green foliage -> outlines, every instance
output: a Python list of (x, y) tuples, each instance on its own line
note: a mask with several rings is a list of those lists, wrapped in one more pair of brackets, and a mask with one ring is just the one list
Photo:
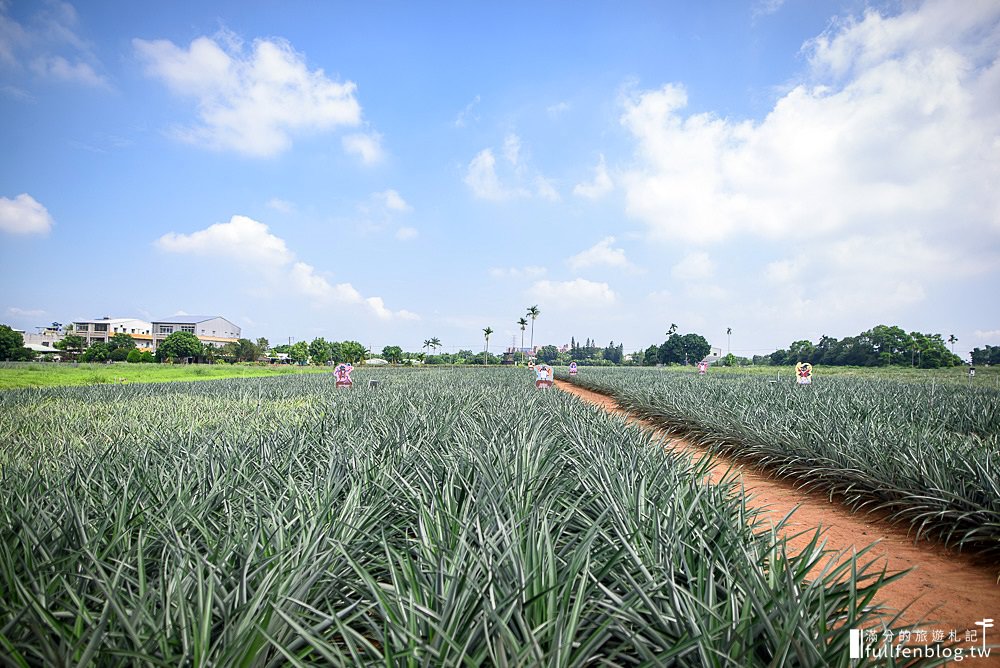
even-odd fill
[(299, 364), (304, 364), (308, 362), (309, 358), (309, 348), (305, 341), (299, 341), (288, 348), (288, 354), (290, 359)]
[(876, 366), (907, 365), (922, 368), (936, 368), (959, 365), (962, 361), (947, 349), (945, 341), (940, 334), (907, 333), (898, 326), (879, 325), (854, 337), (846, 337), (841, 340), (823, 335), (816, 346), (807, 340), (796, 341), (786, 350), (778, 350), (760, 361), (774, 365), (788, 365), (800, 362), (839, 366)]
[(189, 358), (197, 359), (202, 353), (203, 347), (201, 341), (191, 332), (174, 332), (157, 345), (156, 360), (161, 362), (169, 359), (177, 361)]
[(393, 364), (399, 364), (403, 359), (403, 352), (400, 346), (385, 346), (382, 351), (382, 358)]
[(138, 363), (142, 361), (142, 352), (134, 348), (128, 351), (126, 359), (127, 363)]
[(109, 359), (111, 354), (111, 350), (108, 344), (104, 342), (97, 341), (87, 348), (80, 357), (80, 361), (85, 362), (103, 362)]
[[(0, 393), (0, 455), (4, 493), (0, 498), (0, 617), (4, 655), (17, 665), (307, 665), (562, 666), (617, 665), (853, 666), (848, 657), (849, 629), (876, 625), (878, 589), (890, 579), (864, 554), (827, 562), (818, 537), (793, 551), (730, 490), (731, 479), (709, 485), (707, 466), (663, 449), (657, 438), (559, 392), (537, 392), (525, 370), (360, 370), (355, 390), (337, 391), (326, 375), (163, 385), (115, 385)], [(367, 378), (380, 379), (379, 390), (367, 390)]]
[(86, 339), (80, 336), (72, 334), (69, 334), (59, 341), (55, 342), (54, 347), (64, 352), (66, 357), (71, 360), (76, 360), (86, 347)]
[(536, 355), (536, 360), (550, 364), (555, 362), (559, 354), (559, 352), (556, 346), (550, 345), (540, 347)]
[(333, 360), (333, 350), (331, 344), (322, 337), (316, 337), (309, 345), (309, 354), (313, 363), (319, 365), (323, 365)]
[(971, 354), (971, 360), (973, 364), (986, 365), (1000, 365), (1000, 346), (996, 346), (986, 345), (984, 349), (974, 348)]
[(1000, 467), (1000, 390), (971, 384), (901, 383), (871, 378), (830, 378), (817, 375), (810, 387), (796, 387), (790, 376), (782, 384), (767, 376), (710, 374), (706, 377), (655, 370), (614, 369), (573, 379), (576, 384), (613, 395), (626, 407), (672, 431), (679, 431), (702, 445), (765, 465), (780, 476), (796, 479), (806, 486), (842, 496), (852, 507), (886, 511), (895, 519), (909, 524), (918, 535), (934, 533), (950, 544), (1000, 558), (1000, 490), (995, 473)]
[(356, 365), (362, 362), (367, 356), (367, 348), (357, 341), (345, 341), (340, 343), (340, 353), (341, 357), (340, 362), (347, 362)]
[(136, 349), (137, 345), (135, 340), (129, 333), (116, 333), (109, 339), (108, 344), (109, 350), (113, 352), (116, 350), (122, 349), (127, 351), (129, 350)]
[(19, 332), (15, 332), (12, 328), (6, 325), (0, 325), (0, 360), (15, 361), (30, 361), (34, 356), (34, 352), (24, 346), (23, 336)]

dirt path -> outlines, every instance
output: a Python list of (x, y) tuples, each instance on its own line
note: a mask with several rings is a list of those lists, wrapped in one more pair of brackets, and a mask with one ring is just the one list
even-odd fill
[[(969, 558), (937, 544), (924, 541), (916, 544), (903, 529), (889, 525), (879, 518), (854, 513), (823, 495), (797, 490), (792, 482), (772, 478), (768, 474), (721, 456), (709, 454), (707, 450), (665, 433), (650, 423), (631, 416), (609, 397), (563, 381), (555, 381), (558, 388), (663, 435), (669, 439), (668, 447), (690, 453), (697, 459), (711, 457), (716, 464), (711, 475), (716, 481), (730, 468), (738, 472), (748, 495), (748, 506), (760, 510), (764, 517), (775, 523), (795, 509), (793, 520), (785, 531), (789, 534), (818, 527), (825, 529), (824, 535), (828, 548), (837, 551), (859, 550), (876, 541), (881, 541), (869, 554), (884, 561), (890, 571), (913, 569), (908, 575), (882, 589), (879, 602), (893, 611), (909, 607), (901, 616), (905, 622), (927, 630), (957, 631), (962, 640), (967, 629), (978, 631), (978, 639), (982, 639), (982, 629), (973, 625), (978, 620), (1000, 617), (1000, 587), (997, 583), (998, 570), (977, 564)], [(1000, 665), (1000, 651), (995, 651), (989, 659), (967, 657), (973, 666)], [(1000, 629), (994, 627), (987, 637), (990, 644), (1000, 640)], [(807, 539), (790, 540), (792, 548), (804, 545)]]

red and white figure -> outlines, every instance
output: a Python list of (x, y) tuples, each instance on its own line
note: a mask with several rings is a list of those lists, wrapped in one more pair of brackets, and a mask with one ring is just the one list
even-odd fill
[(336, 366), (333, 372), (336, 380), (335, 385), (337, 387), (351, 387), (352, 381), (350, 375), (353, 370), (352, 364), (348, 363), (341, 363)]
[(553, 368), (545, 364), (543, 364), (536, 367), (536, 388), (541, 389), (548, 389), (552, 387), (554, 380), (554, 373)]
[(697, 366), (699, 375), (705, 375), (707, 371), (708, 366), (708, 362), (702, 359)]
[(798, 362), (795, 367), (797, 379), (797, 383), (800, 385), (806, 385), (811, 384), (812, 374), (812, 366), (810, 363)]
[(569, 366), (569, 373), (572, 377), (573, 376), (577, 375), (578, 370), (576, 362), (571, 362)]

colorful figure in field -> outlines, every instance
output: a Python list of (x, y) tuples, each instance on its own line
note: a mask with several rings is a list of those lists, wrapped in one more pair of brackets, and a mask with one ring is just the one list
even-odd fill
[(543, 364), (536, 367), (536, 388), (541, 389), (548, 389), (552, 387), (554, 380), (554, 373), (552, 367), (545, 364)]
[(708, 366), (708, 362), (702, 359), (697, 366), (699, 375), (705, 375), (707, 371)]
[(573, 376), (577, 375), (578, 371), (577, 363), (575, 362), (571, 362), (569, 366), (569, 372), (570, 376)]
[(810, 363), (800, 362), (796, 364), (795, 370), (796, 368), (797, 383), (800, 385), (806, 385), (811, 384), (812, 374), (812, 366)]
[(350, 363), (341, 363), (336, 366), (333, 373), (336, 379), (335, 386), (339, 388), (343, 387), (348, 388), (352, 386), (352, 381), (350, 377), (353, 367)]

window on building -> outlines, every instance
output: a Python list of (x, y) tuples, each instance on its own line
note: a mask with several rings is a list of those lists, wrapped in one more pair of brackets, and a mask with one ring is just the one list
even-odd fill
[(82, 331), (89, 331), (89, 324), (83, 323), (76, 323), (75, 326), (75, 330), (79, 332)]
[(95, 332), (107, 332), (108, 330), (108, 325), (106, 324), (95, 324), (94, 329)]
[(180, 327), (180, 331), (184, 332), (193, 333), (195, 332), (195, 327), (192, 325), (185, 325)]
[(158, 333), (163, 334), (169, 334), (173, 333), (173, 326), (167, 325), (160, 325), (158, 328)]

